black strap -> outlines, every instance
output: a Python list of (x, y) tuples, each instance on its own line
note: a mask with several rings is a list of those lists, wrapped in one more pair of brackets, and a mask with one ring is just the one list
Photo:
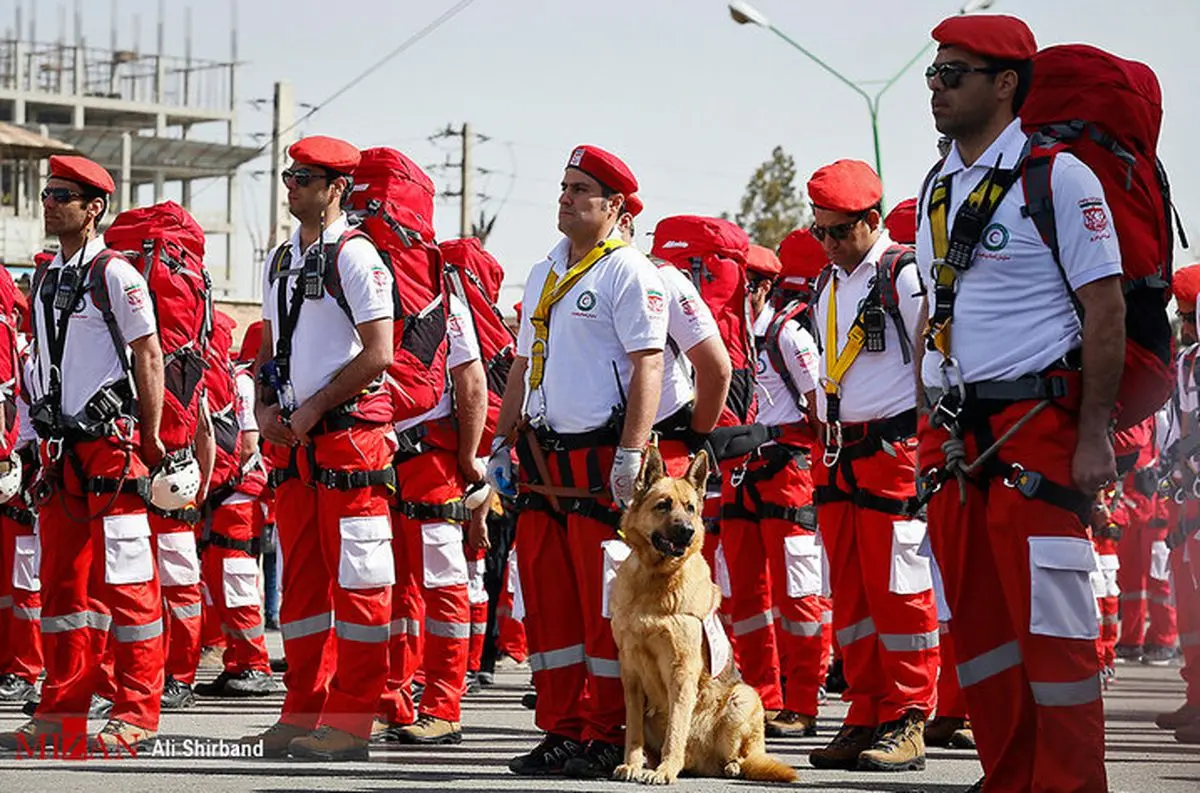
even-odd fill
[(34, 515), (31, 510), (17, 506), (11, 503), (6, 503), (0, 506), (0, 515), (1, 515), (19, 524), (26, 526), (34, 526)]
[(155, 506), (147, 499), (146, 507), (148, 511), (161, 517), (182, 522), (193, 526), (197, 524), (203, 516), (200, 508), (191, 506), (176, 510), (163, 510)]
[(853, 493), (844, 491), (834, 485), (820, 485), (814, 489), (814, 504), (819, 505), (833, 503), (851, 503), (858, 507), (892, 515), (910, 517), (917, 514), (920, 506), (915, 499), (896, 499), (876, 495), (860, 488), (855, 489)]
[(127, 478), (121, 479), (106, 477), (81, 477), (83, 491), (85, 495), (118, 494), (138, 495), (149, 503), (150, 481), (148, 477)]
[(815, 531), (817, 527), (816, 510), (814, 505), (807, 505), (799, 507), (786, 507), (771, 503), (762, 503), (758, 509), (758, 519), (778, 519), (799, 525), (811, 531)]
[(783, 382), (801, 416), (805, 416), (805, 405), (803, 397), (798, 388), (782, 354), (779, 341), (783, 330), (787, 323), (803, 312), (807, 308), (803, 302), (797, 299), (788, 303), (774, 315), (759, 346), (765, 347), (769, 361)]
[(549, 515), (565, 526), (565, 519), (568, 514), (574, 514), (603, 523), (615, 530), (619, 528), (621, 515), (619, 511), (601, 504), (594, 498), (557, 498), (562, 508), (562, 513), (555, 512), (546, 497), (541, 494), (527, 491), (521, 493), (517, 500), (518, 510), (529, 510), (541, 512)]
[(289, 283), (287, 275), (283, 269), (283, 262), (290, 258), (291, 243), (284, 242), (280, 247), (271, 266), (271, 278), (277, 280), (277, 315), (279, 323), (279, 334), (275, 351), (275, 361), (280, 383), (290, 383), (290, 364), (293, 337), (304, 300), (303, 280), (297, 277), (289, 302), (287, 291)]
[(876, 264), (876, 282), (872, 292), (887, 315), (891, 317), (899, 339), (904, 364), (910, 364), (913, 359), (912, 343), (901, 312), (897, 284), (899, 274), (903, 268), (916, 263), (915, 253), (908, 246), (894, 245), (886, 249)]
[(314, 468), (313, 475), (314, 484), (318, 484), (331, 489), (346, 491), (382, 485), (391, 489), (395, 489), (397, 483), (395, 469), (390, 467), (384, 469), (367, 471), (347, 471), (323, 468)]
[(447, 503), (437, 504), (403, 501), (399, 502), (396, 510), (406, 517), (420, 522), (435, 521), (450, 521), (462, 523), (466, 523), (470, 520), (471, 512), (464, 501), (460, 500)]
[(262, 537), (255, 537), (249, 540), (236, 540), (215, 532), (210, 529), (207, 535), (197, 547), (201, 552), (210, 546), (228, 550), (233, 550), (242, 552), (258, 558), (262, 553)]

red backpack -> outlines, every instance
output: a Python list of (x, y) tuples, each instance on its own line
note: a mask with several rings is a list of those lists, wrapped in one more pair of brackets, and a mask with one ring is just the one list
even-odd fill
[(439, 245), (444, 260), (448, 286), (469, 309), (479, 343), (488, 389), (488, 409), (484, 432), (479, 449), (479, 456), (485, 456), (489, 453), (507, 380), (515, 355), (515, 336), (504, 321), (502, 313), (496, 305), (504, 275), (503, 269), (499, 262), (485, 250), (476, 237), (444, 241)]
[(22, 361), (18, 341), (18, 325), (16, 317), (21, 296), (8, 268), (0, 265), (0, 324), (0, 408), (3, 412), (3, 431), (0, 435), (0, 459), (7, 459), (12, 453), (19, 434), (17, 403), (21, 391)]
[(745, 231), (731, 222), (717, 218), (694, 216), (675, 216), (662, 219), (655, 228), (652, 255), (688, 274), (700, 295), (711, 311), (730, 356), (733, 372), (729, 393), (718, 426), (729, 426), (753, 422), (756, 416), (755, 385), (756, 354), (753, 343), (745, 266), (750, 240)]
[[(1051, 172), (1056, 154), (1066, 150), (1086, 164), (1101, 181), (1120, 245), (1126, 303), (1126, 333), (1125, 366), (1118, 397), (1118, 429), (1133, 426), (1154, 413), (1169, 398), (1175, 382), (1170, 322), (1167, 314), (1174, 242), (1169, 184), (1156, 152), (1162, 118), (1162, 97), (1157, 77), (1146, 64), (1125, 60), (1089, 45), (1063, 45), (1044, 49), (1034, 57), (1034, 80), (1021, 112), (1022, 125), (1031, 138), (1023, 179), (1027, 211), (1049, 249), (1059, 258), (1051, 189)], [(1101, 207), (1083, 209), (1085, 226), (1096, 234), (1105, 234), (1109, 221)]]
[(95, 257), (90, 267), (88, 289), (94, 303), (101, 312), (120, 357), (124, 357), (126, 345), (113, 315), (105, 278), (107, 264), (117, 252), (130, 262), (145, 278), (155, 313), (164, 360), (164, 397), (161, 425), (161, 439), (168, 452), (191, 447), (199, 421), (198, 391), (206, 370), (205, 355), (213, 324), (211, 279), (204, 266), (205, 236), (201, 227), (184, 208), (170, 200), (152, 206), (128, 210), (118, 215), (103, 236), (108, 249)]
[(207, 397), (216, 448), (216, 459), (210, 481), (210, 493), (238, 479), (240, 472), (240, 426), (238, 414), (238, 396), (230, 353), (232, 345), (232, 333), (227, 324), (218, 317), (207, 352), (206, 361), (208, 366), (203, 383)]

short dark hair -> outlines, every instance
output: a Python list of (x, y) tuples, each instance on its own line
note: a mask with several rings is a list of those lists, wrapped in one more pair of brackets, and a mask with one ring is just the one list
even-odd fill
[(98, 227), (100, 222), (106, 213), (109, 206), (110, 200), (109, 194), (102, 190), (88, 185), (81, 185), (80, 193), (84, 201), (85, 205), (93, 200), (98, 199), (102, 200), (103, 204), (103, 208), (96, 217), (94, 223)]
[(1033, 60), (1008, 60), (986, 59), (989, 67), (995, 71), (990, 77), (994, 83), (997, 74), (1004, 71), (1012, 70), (1017, 74), (1018, 83), (1012, 99), (1012, 110), (1015, 116), (1019, 113), (1030, 91), (1033, 79)]

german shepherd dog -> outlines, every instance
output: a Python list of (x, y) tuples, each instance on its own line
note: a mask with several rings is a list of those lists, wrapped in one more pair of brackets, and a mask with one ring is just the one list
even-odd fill
[(618, 647), (626, 710), (625, 762), (614, 771), (614, 779), (652, 784), (672, 784), (682, 771), (692, 775), (783, 782), (795, 781), (796, 770), (765, 752), (764, 713), (757, 691), (741, 682), (716, 615), (721, 596), (701, 551), (705, 533), (700, 513), (710, 464), (704, 451), (698, 454), (682, 479), (668, 478), (658, 450), (651, 446), (630, 507), (620, 523), (631, 553), (618, 569), (609, 598), (613, 633)]

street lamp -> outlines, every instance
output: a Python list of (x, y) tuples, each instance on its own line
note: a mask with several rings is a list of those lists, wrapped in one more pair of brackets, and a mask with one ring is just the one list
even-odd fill
[[(750, 24), (765, 28), (771, 31), (862, 97), (866, 101), (871, 119), (876, 170), (882, 182), (881, 152), (878, 128), (878, 113), (881, 96), (892, 87), (907, 70), (931, 49), (934, 42), (930, 41), (897, 71), (872, 97), (857, 84), (843, 75), (772, 24), (766, 15), (744, 0), (737, 0), (728, 4), (729, 14), (737, 24)], [(996, 0), (968, 0), (959, 10), (959, 14), (968, 14), (990, 8)]]

